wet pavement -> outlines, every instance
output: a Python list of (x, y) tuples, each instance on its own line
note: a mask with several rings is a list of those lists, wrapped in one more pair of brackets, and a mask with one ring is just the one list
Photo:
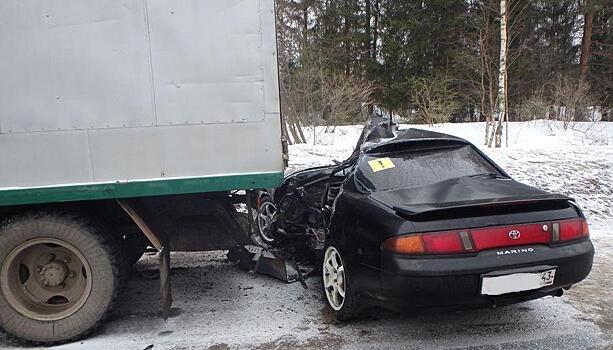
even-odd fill
[[(493, 348), (500, 349), (613, 349), (613, 329), (611, 303), (610, 261), (603, 259), (585, 282), (570, 290), (561, 298), (550, 297), (502, 308), (445, 312), (426, 311), (415, 314), (405, 315), (379, 310), (372, 313), (365, 320), (344, 324), (337, 323), (329, 309), (325, 307), (318, 277), (309, 278), (307, 290), (299, 284), (284, 284), (272, 278), (242, 271), (228, 262), (222, 252), (207, 253), (176, 253), (172, 255), (174, 307), (169, 321), (163, 321), (158, 315), (158, 282), (155, 278), (155, 257), (149, 256), (139, 262), (116, 313), (104, 326), (85, 340), (57, 347), (61, 349), (228, 349), (362, 349), (370, 348), (393, 349)], [(0, 349), (22, 346), (0, 334)]]

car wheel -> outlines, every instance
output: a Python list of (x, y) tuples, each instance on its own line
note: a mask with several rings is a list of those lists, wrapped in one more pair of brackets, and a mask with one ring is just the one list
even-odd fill
[(276, 243), (275, 230), (275, 223), (276, 207), (272, 199), (270, 196), (265, 195), (260, 198), (259, 205), (257, 209), (257, 223), (258, 233), (263, 242), (267, 244), (272, 245)]
[(322, 270), (323, 284), (325, 294), (328, 305), (334, 310), (337, 320), (342, 321), (347, 321), (358, 318), (362, 315), (363, 310), (356, 295), (351, 282), (352, 280), (345, 262), (339, 249), (333, 245), (328, 245), (325, 251)]

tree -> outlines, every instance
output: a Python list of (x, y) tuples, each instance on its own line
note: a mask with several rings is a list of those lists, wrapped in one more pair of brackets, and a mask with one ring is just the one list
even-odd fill
[[(316, 67), (322, 67), (324, 75), (374, 84), (375, 88), (368, 111), (375, 106), (401, 116), (410, 116), (420, 109), (415, 90), (424, 81), (443, 75), (450, 79), (449, 88), (458, 107), (449, 117), (452, 122), (481, 120), (486, 122), (488, 131), (484, 143), (494, 146), (503, 142), (502, 134), (508, 135), (508, 121), (523, 119), (521, 106), (528, 101), (554, 101), (554, 92), (551, 88), (560, 74), (569, 79), (582, 78), (591, 87), (590, 94), (599, 97), (594, 102), (607, 116), (613, 102), (613, 32), (611, 0), (504, 0), (507, 16), (501, 16), (501, 0), (442, 0), (420, 1), (374, 0), (277, 0), (279, 44), (279, 59), (283, 94), (289, 94), (294, 97), (283, 96), (288, 133), (299, 135), (302, 125), (311, 123), (315, 111), (321, 111), (320, 79), (316, 79), (309, 89), (302, 85), (309, 81), (300, 81), (317, 59)], [(344, 117), (322, 115), (322, 122), (348, 121)], [(501, 48), (501, 33), (506, 33), (506, 46)], [(310, 100), (314, 105), (308, 108), (299, 99)], [(505, 50), (505, 67), (501, 67), (501, 52)], [(300, 108), (290, 107), (289, 103), (304, 105)], [(296, 91), (302, 91), (308, 96), (296, 96)], [(507, 30), (501, 30), (502, 18)], [(590, 21), (593, 32), (589, 36)]]
[(459, 104), (457, 101), (457, 96), (452, 87), (452, 81), (446, 75), (438, 75), (431, 78), (419, 78), (412, 86), (411, 96), (418, 110), (418, 116), (420, 120), (432, 126), (437, 123), (442, 123), (450, 121), (452, 117), (459, 108)]
[[(503, 131), (503, 122), (508, 116), (507, 108), (508, 90), (508, 86), (507, 82), (508, 78), (507, 71), (507, 65), (508, 33), (507, 29), (508, 17), (508, 13), (507, 0), (501, 0), (500, 3), (500, 34), (500, 60), (499, 67), (498, 90), (498, 107), (496, 113), (496, 121), (493, 132), (492, 134), (495, 140), (495, 147), (501, 147), (501, 139)], [(491, 148), (491, 140), (489, 145)]]
[(467, 75), (466, 80), (472, 83), (466, 93), (474, 99), (474, 103), (478, 108), (481, 119), (485, 124), (484, 145), (490, 145), (490, 136), (494, 127), (494, 121), (497, 103), (497, 81), (496, 72), (499, 68), (495, 57), (499, 55), (496, 33), (496, 20), (498, 16), (498, 11), (496, 7), (498, 0), (486, 0), (473, 3), (469, 13), (469, 21), (471, 25), (471, 36), (467, 42), (473, 43), (474, 47), (462, 60)]
[(460, 67), (455, 60), (468, 46), (465, 34), (469, 27), (466, 14), (468, 6), (467, 2), (459, 0), (411, 1), (382, 0), (380, 43), (377, 76), (377, 80), (382, 89), (379, 104), (398, 114), (408, 115), (414, 104), (409, 93), (413, 90), (411, 85), (419, 78), (431, 76), (444, 72), (454, 77), (459, 74), (456, 69)]
[(588, 80), (593, 90), (600, 93), (600, 98), (598, 102), (602, 110), (603, 119), (613, 121), (613, 7), (610, 0), (591, 0), (594, 7), (594, 17), (591, 54), (589, 68)]
[(586, 0), (586, 7), (584, 24), (583, 28), (582, 45), (580, 61), (580, 77), (582, 81), (585, 81), (588, 73), (588, 67), (591, 49), (592, 32), (593, 28), (594, 10), (593, 4), (590, 0)]

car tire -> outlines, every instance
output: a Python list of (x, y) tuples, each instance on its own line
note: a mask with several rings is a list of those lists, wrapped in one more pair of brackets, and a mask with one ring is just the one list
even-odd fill
[(322, 276), (325, 299), (328, 305), (335, 313), (337, 320), (343, 322), (358, 319), (362, 317), (365, 310), (358, 297), (355, 289), (350, 271), (343, 257), (342, 252), (338, 246), (333, 244), (327, 244), (325, 249), (322, 267)]
[(12, 336), (35, 343), (44, 344), (55, 344), (78, 339), (89, 333), (108, 317), (125, 283), (124, 257), (114, 235), (102, 226), (86, 219), (62, 212), (36, 212), (7, 219), (0, 226), (0, 326)]
[(276, 209), (274, 202), (271, 196), (265, 194), (260, 197), (256, 207), (256, 227), (258, 235), (257, 239), (261, 241), (264, 245), (269, 245), (274, 246), (278, 244), (278, 240), (276, 236), (276, 228), (274, 222), (272, 222)]

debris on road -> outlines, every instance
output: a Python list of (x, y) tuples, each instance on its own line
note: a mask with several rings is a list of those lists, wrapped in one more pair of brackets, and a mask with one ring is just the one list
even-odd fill
[(316, 272), (313, 264), (290, 247), (286, 248), (266, 248), (253, 245), (236, 247), (228, 252), (227, 256), (229, 260), (245, 271), (267, 275), (288, 283), (300, 282), (306, 290), (308, 288), (304, 279)]

